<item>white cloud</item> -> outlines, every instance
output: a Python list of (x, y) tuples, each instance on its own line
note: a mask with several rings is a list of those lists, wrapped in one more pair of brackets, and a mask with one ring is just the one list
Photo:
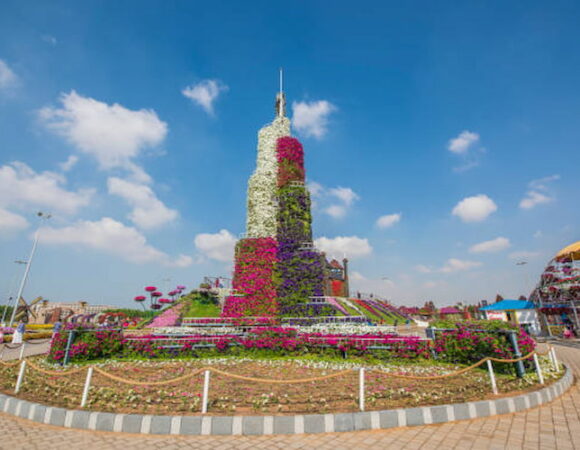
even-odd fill
[(117, 256), (126, 261), (139, 264), (154, 263), (169, 267), (186, 267), (192, 264), (192, 258), (183, 254), (174, 258), (148, 244), (145, 237), (136, 229), (125, 225), (111, 218), (105, 217), (97, 221), (79, 221), (70, 226), (59, 228), (46, 227), (42, 229), (40, 236), (43, 243), (55, 245), (61, 245), (82, 246)]
[(325, 213), (332, 217), (336, 219), (342, 218), (346, 215), (347, 211), (346, 207), (339, 205), (331, 205), (324, 209)]
[(17, 214), (11, 212), (0, 207), (0, 233), (9, 233), (13, 232), (20, 231), (28, 227), (29, 224), (25, 218)]
[(160, 227), (175, 220), (179, 215), (178, 211), (169, 208), (162, 202), (157, 197), (153, 190), (148, 186), (114, 177), (110, 177), (107, 183), (109, 193), (120, 197), (127, 201), (133, 208), (132, 212), (128, 216), (130, 220), (142, 229), (152, 229)]
[(306, 184), (310, 192), (312, 197), (320, 197), (326, 189), (319, 183), (314, 181), (310, 181)]
[(535, 191), (528, 191), (525, 196), (520, 202), (519, 207), (522, 209), (531, 209), (538, 205), (552, 202), (554, 199), (542, 193)]
[(479, 142), (480, 137), (478, 133), (471, 132), (466, 130), (464, 130), (456, 137), (452, 139), (448, 142), (448, 150), (456, 154), (463, 154), (468, 152), (475, 144)]
[(64, 172), (67, 172), (71, 170), (77, 163), (79, 159), (76, 155), (70, 155), (67, 159), (67, 160), (62, 163), (59, 164), (60, 169)]
[(464, 260), (453, 258), (447, 260), (444, 266), (439, 269), (439, 272), (446, 273), (450, 273), (469, 270), (473, 268), (478, 267), (482, 265), (480, 262)]
[(472, 253), (491, 253), (501, 251), (506, 249), (510, 247), (510, 242), (508, 238), (503, 237), (499, 237), (492, 240), (485, 241), (474, 245), (470, 247), (469, 251)]
[(92, 189), (83, 189), (76, 191), (68, 191), (63, 186), (67, 180), (61, 175), (49, 171), (38, 173), (22, 162), (15, 162), (0, 167), (0, 206), (6, 206), (21, 207), (30, 206), (47, 208), (51, 211), (72, 214), (82, 207), (88, 205), (94, 192)]
[(0, 90), (6, 90), (15, 87), (18, 83), (18, 77), (13, 71), (4, 61), (0, 59)]
[(489, 215), (497, 210), (497, 205), (487, 196), (483, 194), (478, 194), (480, 195), (465, 198), (456, 205), (452, 211), (452, 214), (459, 217), (462, 221), (467, 223), (472, 222), (479, 222), (485, 220)]
[(322, 138), (327, 133), (328, 119), (329, 115), (337, 109), (334, 105), (327, 101), (323, 100), (309, 102), (293, 102), (292, 106), (293, 112), (292, 123), (294, 128), (301, 134), (307, 137), (314, 137), (318, 139)]
[(360, 238), (356, 236), (344, 237), (340, 237), (332, 238), (321, 237), (315, 240), (316, 247), (330, 255), (336, 255), (340, 257), (345, 254), (348, 257), (353, 259), (369, 255), (373, 251), (371, 246), (366, 238)]
[(357, 271), (353, 271), (349, 276), (350, 280), (353, 281), (358, 282), (367, 281), (367, 278), (359, 272)]
[(541, 254), (540, 252), (532, 251), (516, 251), (509, 254), (509, 258), (513, 260), (519, 260), (534, 259), (540, 256)]
[(130, 110), (116, 103), (111, 105), (91, 98), (79, 95), (74, 90), (69, 93), (61, 95), (62, 108), (45, 107), (38, 112), (41, 120), (49, 129), (62, 136), (80, 151), (94, 157), (102, 169), (122, 168), (131, 171), (141, 180), (148, 179), (147, 175), (132, 160), (138, 156), (145, 148), (158, 146), (164, 139), (167, 133), (167, 124), (159, 119), (156, 113), (152, 110)]
[[(323, 212), (336, 219), (345, 217), (353, 203), (361, 198), (351, 189), (352, 188), (339, 186), (334, 188), (327, 188), (319, 183), (312, 181), (308, 181), (308, 187), (314, 200), (313, 205), (314, 208), (320, 208)], [(338, 199), (339, 204), (335, 203)]]
[(47, 34), (45, 34), (41, 36), (42, 41), (43, 41), (53, 46), (56, 46), (58, 42), (58, 41), (54, 36)]
[(533, 235), (534, 238), (539, 238), (543, 237), (543, 232), (541, 230), (537, 230)]
[(553, 175), (549, 176), (538, 179), (533, 180), (529, 183), (529, 187), (533, 189), (540, 190), (548, 190), (549, 188), (548, 183), (559, 180), (561, 175), (557, 174)]
[(225, 262), (229, 262), (233, 261), (234, 254), (234, 250), (237, 240), (228, 230), (223, 229), (214, 234), (206, 233), (197, 234), (194, 241), (196, 247), (206, 256), (212, 259)]
[(415, 266), (415, 270), (416, 270), (421, 273), (431, 273), (434, 271), (429, 267), (427, 266), (422, 264), (418, 264), (420, 265)]
[(399, 222), (400, 222), (402, 215), (401, 213), (396, 213), (394, 214), (384, 215), (378, 218), (376, 222), (376, 224), (379, 228), (384, 229), (388, 228), (394, 225)]
[(328, 194), (337, 198), (343, 202), (345, 206), (349, 206), (356, 200), (360, 198), (351, 188), (346, 187), (342, 187), (338, 187), (329, 189)]
[(549, 203), (554, 201), (554, 197), (550, 195), (550, 188), (549, 184), (560, 179), (560, 175), (556, 174), (549, 176), (531, 181), (528, 185), (530, 189), (527, 192), (524, 198), (520, 201), (519, 206), (522, 209), (531, 209), (538, 205)]
[(228, 90), (227, 86), (218, 80), (208, 79), (187, 87), (182, 90), (182, 94), (202, 107), (208, 114), (213, 115), (214, 113), (214, 108), (213, 106), (214, 102), (218, 97), (220, 93)]

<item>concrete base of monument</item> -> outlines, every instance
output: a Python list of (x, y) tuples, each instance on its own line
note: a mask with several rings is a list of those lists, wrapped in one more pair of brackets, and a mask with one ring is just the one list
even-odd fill
[(71, 410), (43, 405), (0, 394), (0, 411), (35, 422), (69, 428), (103, 431), (165, 435), (260, 435), (285, 434), (321, 433), (393, 428), (407, 426), (417, 426), (480, 418), (496, 415), (513, 413), (536, 407), (553, 400), (569, 389), (573, 382), (573, 374), (567, 367), (564, 376), (553, 384), (537, 391), (515, 396), (475, 402), (367, 412), (284, 416), (171, 416), (105, 413), (80, 410)]

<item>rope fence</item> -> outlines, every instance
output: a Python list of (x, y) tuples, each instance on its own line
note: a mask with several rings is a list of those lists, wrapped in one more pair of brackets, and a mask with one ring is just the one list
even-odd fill
[(112, 374), (96, 366), (87, 366), (64, 371), (47, 370), (27, 359), (10, 363), (0, 361), (0, 365), (7, 367), (14, 367), (20, 365), (18, 376), (14, 392), (18, 393), (24, 380), (25, 372), (27, 368), (52, 377), (68, 376), (87, 370), (81, 402), (81, 407), (85, 407), (88, 399), (93, 373), (95, 372), (113, 381), (134, 386), (163, 386), (178, 383), (192, 378), (204, 372), (202, 404), (201, 409), (202, 413), (206, 413), (208, 407), (210, 372), (229, 378), (256, 383), (273, 384), (296, 384), (317, 382), (335, 378), (358, 372), (359, 377), (359, 409), (364, 412), (365, 406), (365, 373), (370, 371), (395, 378), (413, 380), (435, 380), (458, 376), (486, 363), (493, 393), (497, 395), (498, 391), (492, 362), (501, 363), (513, 363), (532, 359), (540, 384), (545, 384), (543, 372), (537, 356), (548, 356), (554, 370), (558, 370), (560, 366), (554, 349), (551, 345), (545, 352), (533, 351), (519, 358), (509, 359), (501, 359), (493, 357), (486, 357), (469, 366), (447, 374), (426, 376), (404, 375), (371, 368), (348, 369), (322, 376), (296, 379), (271, 379), (251, 377), (228, 372), (212, 367), (202, 367), (182, 376), (162, 381), (141, 381), (129, 379)]

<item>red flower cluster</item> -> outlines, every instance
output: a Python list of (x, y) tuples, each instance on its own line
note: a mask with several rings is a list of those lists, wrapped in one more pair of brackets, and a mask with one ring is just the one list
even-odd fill
[(332, 295), (335, 296), (339, 297), (343, 296), (343, 288), (344, 282), (340, 280), (332, 280), (331, 285), (332, 291)]

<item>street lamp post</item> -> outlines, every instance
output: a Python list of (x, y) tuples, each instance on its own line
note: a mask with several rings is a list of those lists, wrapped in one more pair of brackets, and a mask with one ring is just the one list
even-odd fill
[(51, 214), (46, 214), (42, 212), (38, 212), (37, 214), (41, 221), (35, 233), (33, 245), (30, 256), (26, 262), (25, 272), (21, 281), (20, 285), (15, 301), (10, 321), (10, 324), (13, 324), (20, 299), (22, 296), (23, 292), (28, 276), (30, 268), (36, 249), (42, 224), (42, 220), (47, 220), (51, 218)]

